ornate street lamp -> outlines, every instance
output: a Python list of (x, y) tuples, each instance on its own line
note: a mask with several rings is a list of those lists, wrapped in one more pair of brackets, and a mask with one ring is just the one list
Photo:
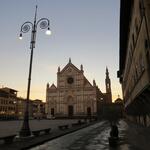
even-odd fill
[(37, 4), (36, 6), (35, 15), (34, 19), (34, 23), (33, 23), (29, 21), (25, 22), (21, 27), (19, 40), (20, 39), (22, 39), (22, 33), (26, 33), (31, 30), (31, 38), (30, 47), (31, 51), (30, 60), (29, 72), (28, 81), (27, 93), (26, 106), (24, 116), (23, 124), (21, 129), (19, 133), (20, 137), (26, 137), (31, 135), (31, 133), (29, 125), (29, 102), (30, 90), (31, 78), (32, 64), (33, 54), (33, 50), (35, 47), (36, 38), (37, 26), (38, 26), (38, 24), (41, 29), (45, 29), (47, 28), (46, 34), (50, 35), (51, 34), (50, 27), (50, 21), (46, 18), (42, 18), (37, 21)]

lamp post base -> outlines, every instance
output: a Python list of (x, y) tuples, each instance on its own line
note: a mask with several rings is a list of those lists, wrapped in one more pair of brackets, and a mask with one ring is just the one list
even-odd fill
[(23, 124), (21, 129), (19, 133), (19, 136), (22, 137), (26, 137), (31, 136), (31, 133), (29, 125), (28, 112), (26, 112), (25, 117), (23, 121)]

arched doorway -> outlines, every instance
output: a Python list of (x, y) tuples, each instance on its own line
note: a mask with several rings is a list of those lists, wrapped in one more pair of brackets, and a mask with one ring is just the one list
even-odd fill
[(74, 111), (74, 109), (72, 105), (68, 105), (68, 117), (73, 117)]
[(51, 115), (54, 116), (54, 108), (51, 108)]
[(68, 117), (71, 118), (73, 117), (74, 113), (74, 101), (73, 96), (69, 95), (67, 99), (68, 109)]
[(91, 107), (87, 107), (87, 116), (90, 117), (91, 117)]

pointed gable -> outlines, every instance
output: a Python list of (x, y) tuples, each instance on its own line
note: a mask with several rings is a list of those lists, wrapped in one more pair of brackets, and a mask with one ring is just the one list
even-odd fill
[(69, 72), (74, 71), (80, 73), (81, 73), (81, 70), (80, 70), (74, 65), (70, 62), (60, 71), (61, 74), (65, 72)]
[(50, 88), (52, 90), (56, 90), (57, 88), (53, 83)]

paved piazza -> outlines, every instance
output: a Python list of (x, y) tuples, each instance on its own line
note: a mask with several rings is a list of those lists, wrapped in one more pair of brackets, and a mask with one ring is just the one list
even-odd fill
[[(103, 121), (96, 123), (92, 125), (79, 130), (47, 142), (41, 145), (39, 145), (29, 149), (30, 150), (149, 150), (150, 146), (150, 141), (149, 143), (150, 135), (150, 129), (139, 126), (125, 120), (121, 120), (118, 122), (119, 134), (119, 140), (118, 145), (117, 147), (113, 149), (114, 148), (109, 147), (108, 139), (110, 131), (110, 123), (107, 121)], [(31, 120), (30, 122), (30, 126), (31, 130), (46, 128), (51, 127), (53, 131), (53, 132), (58, 131), (58, 127), (57, 126), (61, 124), (70, 124), (74, 122), (77, 122), (77, 120)], [(0, 127), (0, 136), (14, 133), (18, 133), (21, 127), (22, 123), (22, 121), (12, 121), (2, 122), (1, 120)]]
[(102, 122), (100, 122), (88, 127), (72, 133), (61, 137), (45, 143), (45, 144), (40, 145), (30, 149), (31, 150), (140, 150), (140, 149), (128, 143), (128, 142), (125, 137), (126, 137), (125, 132), (128, 126), (127, 125), (124, 121), (119, 122), (118, 126), (119, 128), (119, 134), (120, 140), (118, 146), (119, 147), (113, 148), (109, 147), (108, 139), (110, 130), (110, 125), (108, 122), (104, 121)]
[[(69, 124), (71, 126), (72, 123), (77, 122), (77, 120), (67, 119), (69, 120), (32, 120), (28, 121), (30, 122), (30, 129), (32, 130), (41, 129), (48, 128), (50, 127), (53, 131), (56, 130), (57, 130), (58, 126), (58, 125), (65, 124)], [(0, 137), (12, 134), (18, 134), (22, 126), (22, 121), (0, 121)]]

